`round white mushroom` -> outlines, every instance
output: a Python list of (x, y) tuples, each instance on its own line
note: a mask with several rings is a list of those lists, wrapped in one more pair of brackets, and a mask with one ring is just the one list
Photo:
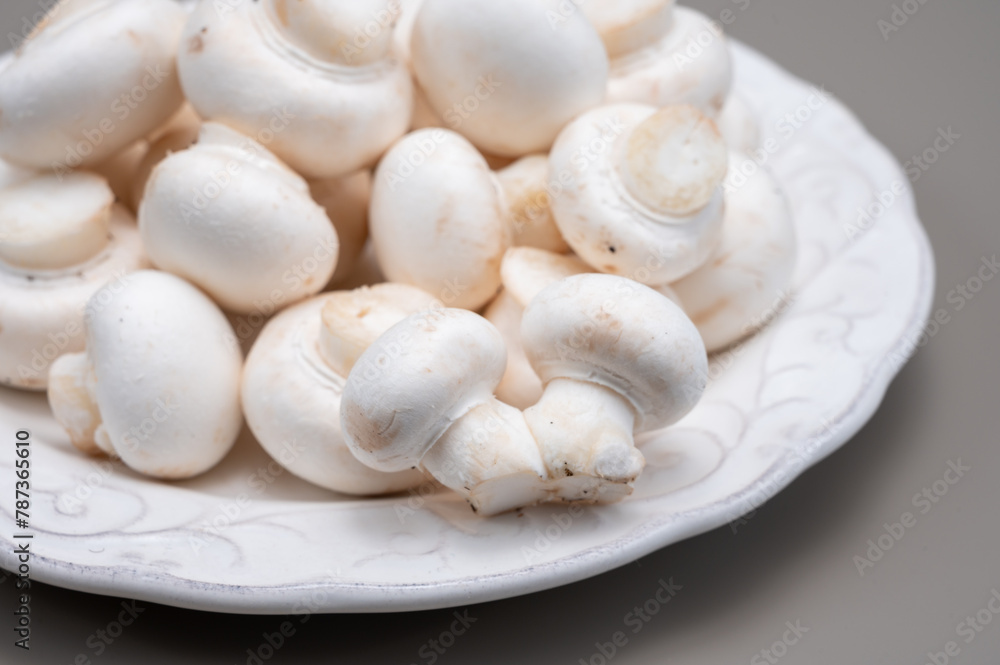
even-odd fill
[[(796, 241), (791, 210), (778, 183), (770, 171), (762, 167), (737, 186), (731, 182), (726, 195), (727, 204), (721, 243), (706, 264), (673, 285), (702, 336), (709, 352), (720, 350), (756, 331), (775, 317), (789, 301), (796, 256)], [(733, 153), (730, 158), (732, 170), (735, 174), (746, 155)]]
[(242, 400), (247, 423), (264, 449), (292, 473), (322, 487), (349, 494), (372, 495), (400, 491), (421, 483), (424, 474), (412, 469), (389, 473), (374, 470), (356, 460), (345, 443), (340, 427), (340, 402), (346, 378), (357, 359), (384, 331), (407, 316), (434, 305), (431, 296), (412, 286), (385, 283), (371, 287), (320, 295), (280, 313), (265, 326), (248, 356), (243, 375)]
[(96, 297), (89, 300), (85, 353), (63, 355), (52, 367), (48, 399), (57, 421), (69, 431), (73, 443), (87, 452), (101, 451), (118, 457), (133, 470), (158, 478), (177, 479), (198, 475), (219, 463), (234, 443), (242, 424), (239, 397), (242, 358), (232, 328), (219, 308), (195, 287), (173, 275), (156, 271), (138, 271), (123, 279), (119, 289), (107, 303)]
[(725, 104), (716, 119), (716, 123), (730, 151), (751, 153), (759, 148), (761, 140), (759, 120), (747, 100), (741, 95), (735, 91), (729, 95)]
[(579, 114), (603, 102), (609, 61), (597, 33), (580, 12), (560, 13), (560, 0), (424, 0), (415, 20), (411, 44), (413, 67), (418, 81), (434, 110), (454, 129), (462, 133), (482, 150), (501, 156), (517, 157), (546, 150), (566, 123)]
[(599, 271), (625, 276), (650, 285), (667, 284), (689, 273), (702, 264), (719, 242), (725, 202), (721, 186), (727, 171), (727, 149), (714, 123), (692, 106), (656, 107), (628, 104), (601, 107), (582, 116), (563, 129), (550, 155), (550, 171), (562, 187), (551, 199), (552, 212), (565, 240), (580, 257)]
[[(537, 403), (542, 394), (542, 384), (527, 358), (522, 345), (520, 331), (524, 309), (541, 290), (552, 283), (569, 276), (594, 272), (593, 268), (575, 256), (559, 254), (532, 247), (516, 247), (508, 250), (502, 262), (501, 273), (504, 289), (485, 311), (484, 316), (499, 329), (507, 344), (508, 360), (504, 376), (496, 391), (497, 397), (502, 401), (518, 408), (524, 409)], [(669, 286), (661, 285), (654, 289), (680, 306), (680, 299)]]
[(586, 274), (565, 278), (546, 287), (527, 305), (520, 330), (526, 355), (545, 386), (540, 402), (523, 413), (526, 421), (535, 437), (559, 498), (569, 501), (614, 502), (629, 494), (644, 465), (644, 458), (634, 445), (633, 434), (665, 427), (677, 421), (696, 405), (707, 383), (707, 355), (697, 329), (680, 308), (658, 292), (630, 280), (610, 275)]
[(99, 302), (109, 297), (115, 285), (101, 289), (108, 280), (122, 280), (126, 274), (147, 265), (133, 216), (122, 206), (114, 204), (114, 196), (106, 181), (96, 174), (80, 171), (61, 176), (10, 171), (0, 178), (7, 185), (0, 190), (0, 383), (17, 388), (43, 390), (47, 387), (50, 363), (62, 354), (84, 349), (84, 305), (97, 292)]
[(549, 181), (549, 163), (547, 155), (529, 155), (496, 172), (499, 182), (505, 194), (508, 206), (508, 218), (513, 234), (513, 241), (516, 246), (529, 246), (560, 253), (568, 252), (569, 247), (563, 238), (551, 212), (549, 191), (554, 187)]
[(600, 33), (611, 59), (606, 102), (611, 103), (633, 102), (658, 106), (689, 104), (713, 115), (723, 106), (730, 88), (732, 77), (732, 63), (725, 36), (715, 22), (696, 10), (674, 5), (674, 0), (589, 0), (580, 7)]
[(179, 36), (188, 14), (172, 0), (65, 0), (54, 7), (0, 73), (0, 154), (11, 161), (29, 167), (65, 172), (78, 167), (98, 164), (144, 137), (166, 121), (182, 105), (183, 97), (176, 69), (176, 59)]
[(511, 234), (507, 221), (507, 211), (502, 192), (482, 155), (462, 136), (445, 129), (425, 129), (407, 135), (388, 152), (376, 170), (370, 213), (370, 232), (379, 263), (389, 281), (411, 284), (437, 296), (448, 306), (478, 309), (494, 298), (500, 286), (500, 263), (504, 253), (511, 244)]
[(507, 357), (502, 336), (488, 321), (469, 311), (457, 309), (436, 309), (411, 315), (381, 335), (352, 368), (343, 392), (341, 418), (344, 434), (351, 451), (362, 463), (380, 471), (400, 471), (422, 465), (435, 479), (464, 496), (479, 514), (490, 515), (543, 501), (547, 496), (546, 473), (538, 448), (521, 412), (497, 400), (492, 394), (503, 374)]
[[(232, 3), (219, 10), (214, 2), (201, 2), (184, 29), (178, 61), (184, 92), (202, 118), (221, 122), (260, 141), (303, 176), (313, 179), (337, 178), (372, 165), (385, 150), (407, 130), (411, 116), (412, 80), (405, 65), (391, 55), (392, 23), (388, 0), (264, 0)], [(377, 26), (374, 37), (364, 32), (369, 25)]]
[(151, 259), (158, 268), (180, 275), (202, 288), (225, 309), (241, 314), (283, 307), (323, 290), (335, 270), (339, 249), (336, 230), (324, 211), (311, 197), (308, 184), (260, 144), (218, 123), (204, 123), (198, 143), (189, 149), (172, 154), (157, 165), (148, 182), (139, 212), (139, 228)]

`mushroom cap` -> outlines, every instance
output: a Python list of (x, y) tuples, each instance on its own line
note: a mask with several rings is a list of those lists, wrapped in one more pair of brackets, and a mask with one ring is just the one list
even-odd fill
[(146, 149), (139, 163), (132, 173), (130, 199), (136, 210), (140, 206), (145, 193), (146, 186), (154, 168), (167, 157), (173, 153), (188, 149), (197, 141), (200, 133), (200, 126), (188, 126), (169, 131), (161, 136)]
[(648, 287), (620, 277), (597, 274), (584, 274), (565, 278), (543, 289), (525, 309), (521, 330), (522, 343), (529, 360), (544, 384), (560, 377), (597, 384), (615, 391), (630, 403), (636, 412), (636, 431), (656, 429), (676, 422), (694, 407), (707, 384), (707, 354), (698, 331), (681, 309), (667, 298)]
[(399, 13), (393, 33), (394, 54), (410, 68), (412, 63), (411, 44), (414, 23), (424, 0), (396, 0), (397, 9)]
[(225, 309), (246, 314), (261, 309), (261, 303), (285, 306), (323, 289), (334, 272), (339, 250), (336, 232), (324, 210), (311, 198), (307, 183), (259, 144), (217, 123), (204, 123), (198, 144), (169, 156), (156, 167), (150, 177), (139, 212), (139, 228), (154, 265), (181, 276), (202, 288)]
[(384, 471), (398, 471), (417, 466), (427, 452), (454, 423), (474, 408), (493, 399), (493, 391), (503, 376), (506, 363), (506, 351), (503, 338), (493, 325), (477, 314), (460, 309), (441, 308), (411, 315), (388, 330), (364, 353), (351, 371), (344, 389), (341, 410), (342, 427), (350, 449), (363, 464)]
[(744, 97), (734, 90), (728, 97), (717, 118), (716, 123), (730, 151), (750, 153), (759, 147), (761, 141), (759, 121), (755, 112)]
[[(281, 16), (273, 11), (275, 3), (295, 9), (295, 5), (273, 1), (232, 3), (231, 11), (218, 12), (213, 2), (202, 2), (193, 13), (182, 35), (178, 65), (185, 94), (202, 118), (223, 123), (258, 140), (305, 177), (313, 179), (338, 178), (371, 165), (396, 140), (406, 132), (410, 120), (413, 94), (412, 81), (405, 64), (389, 57), (356, 66), (318, 59), (296, 41), (304, 24), (298, 10), (294, 29), (281, 23)], [(353, 4), (339, 0), (336, 4), (338, 13)], [(309, 0), (309, 8), (321, 10), (324, 4)], [(315, 45), (315, 34), (306, 41)]]
[(48, 383), (50, 365), (62, 354), (83, 351), (85, 336), (85, 304), (92, 296), (99, 303), (110, 301), (128, 273), (148, 266), (134, 218), (128, 210), (117, 204), (111, 208), (109, 231), (110, 237), (101, 251), (81, 264), (61, 270), (33, 271), (11, 268), (0, 262), (0, 384), (28, 390), (44, 390)]
[(399, 491), (418, 484), (424, 479), (421, 472), (409, 469), (396, 473), (385, 473), (374, 470), (358, 461), (345, 443), (340, 427), (340, 402), (346, 378), (332, 370), (320, 355), (321, 312), (345, 293), (339, 292), (317, 296), (280, 313), (267, 323), (247, 357), (242, 384), (242, 403), (247, 423), (263, 448), (293, 474), (322, 487), (349, 494), (370, 495)]
[(380, 266), (390, 281), (415, 285), (436, 296), (449, 306), (477, 309), (494, 297), (500, 287), (500, 262), (511, 241), (503, 195), (484, 159), (468, 141), (456, 133), (442, 129), (426, 129), (409, 134), (392, 148), (383, 159), (376, 172), (370, 213), (370, 231)]
[(609, 56), (613, 59), (628, 53), (650, 46), (663, 38), (671, 28), (673, 19), (674, 0), (588, 0), (579, 6), (601, 36)]
[(732, 62), (725, 36), (716, 30), (712, 21), (702, 13), (678, 4), (672, 11), (672, 26), (660, 41), (647, 48), (623, 54), (611, 62), (606, 99), (608, 104), (629, 102), (661, 106), (676, 104), (690, 104), (709, 113), (716, 113), (725, 103), (732, 81)]
[(93, 297), (88, 304), (87, 350), (96, 378), (94, 392), (108, 440), (122, 460), (136, 471), (162, 478), (185, 478), (199, 474), (215, 465), (230, 450), (242, 424), (239, 397), (242, 358), (232, 328), (219, 308), (195, 287), (176, 276), (156, 271), (138, 271), (122, 279), (122, 287), (107, 304)]
[(528, 155), (497, 171), (496, 176), (505, 194), (508, 204), (508, 218), (512, 229), (515, 245), (535, 247), (559, 253), (568, 251), (569, 247), (563, 238), (552, 216), (548, 189), (552, 186), (549, 182), (549, 164), (547, 155)]
[(277, 28), (289, 42), (313, 58), (323, 62), (357, 66), (370, 64), (387, 58), (393, 43), (392, 34), (398, 10), (392, 12), (390, 0), (263, 0), (262, 5), (271, 12)]
[(520, 156), (548, 149), (561, 128), (573, 117), (601, 103), (605, 94), (609, 59), (598, 34), (580, 12), (560, 13), (560, 0), (508, 0), (502, 3), (489, 0), (425, 0), (416, 18), (412, 38), (413, 69), (432, 106), (448, 123), (485, 151), (505, 156)]
[(122, 0), (115, 2), (95, 0), (57, 5), (16, 54), (12, 62), (0, 72), (0, 154), (11, 161), (27, 167), (66, 170), (99, 163), (151, 132), (170, 117), (183, 102), (175, 61), (179, 36), (187, 16), (184, 10), (171, 0)]
[(106, 180), (94, 173), (73, 172), (65, 175), (39, 174), (0, 190), (0, 262), (12, 267), (27, 270), (53, 270), (81, 264), (97, 255), (108, 243), (112, 203), (115, 198)]
[(352, 274), (363, 251), (368, 238), (368, 212), (371, 198), (372, 174), (367, 169), (341, 178), (311, 181), (309, 185), (312, 197), (323, 208), (335, 227), (340, 245), (340, 249), (336, 269), (330, 283), (336, 284), (348, 279)]
[[(721, 243), (704, 266), (672, 285), (677, 292), (702, 336), (709, 352), (717, 351), (754, 332), (776, 316), (789, 296), (796, 258), (796, 240), (792, 213), (779, 184), (769, 170), (761, 167), (740, 186), (729, 188)], [(747, 156), (734, 152), (730, 156), (733, 173), (737, 173)]]
[(727, 166), (725, 145), (713, 123), (690, 106), (663, 108), (630, 104), (617, 104), (598, 108), (577, 118), (562, 131), (550, 155), (550, 170), (563, 187), (552, 199), (552, 211), (564, 238), (580, 258), (602, 272), (626, 276), (649, 285), (667, 284), (687, 274), (703, 263), (719, 241), (724, 203), (721, 185)]

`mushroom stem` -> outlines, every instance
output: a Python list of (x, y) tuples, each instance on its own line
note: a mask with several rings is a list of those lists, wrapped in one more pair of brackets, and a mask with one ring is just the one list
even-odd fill
[(678, 217), (692, 215), (704, 209), (716, 194), (727, 172), (728, 156), (725, 143), (713, 121), (692, 106), (672, 106), (658, 110), (636, 126), (627, 139), (617, 169), (625, 189), (640, 203), (658, 214)]
[(96, 443), (96, 431), (103, 423), (91, 386), (93, 380), (91, 364), (86, 353), (63, 354), (52, 364), (49, 375), (48, 398), (55, 418), (69, 433), (71, 441), (78, 449), (89, 454), (101, 454), (102, 448)]
[(545, 484), (547, 473), (537, 444), (520, 410), (491, 398), (472, 409), (450, 426), (423, 459), (423, 466), (435, 479), (464, 496), (480, 515), (492, 515), (541, 502), (548, 496)]
[(28, 270), (57, 270), (81, 264), (96, 256), (109, 245), (111, 215), (114, 196), (104, 179), (96, 175), (82, 172), (62, 176), (50, 174), (42, 174), (4, 188), (0, 209), (0, 261), (12, 267)]
[(634, 445), (635, 412), (630, 402), (615, 391), (597, 384), (568, 378), (556, 378), (548, 383), (539, 403), (524, 412), (524, 417), (539, 446), (546, 465), (561, 499), (600, 502), (613, 502), (631, 493), (631, 484), (644, 468), (644, 458)]
[(319, 354), (331, 369), (341, 376), (346, 377), (362, 354), (388, 329), (411, 314), (434, 306), (436, 302), (431, 295), (415, 287), (392, 283), (384, 283), (369, 287), (364, 287), (351, 291), (336, 292), (330, 296), (321, 313), (322, 323), (317, 344)]

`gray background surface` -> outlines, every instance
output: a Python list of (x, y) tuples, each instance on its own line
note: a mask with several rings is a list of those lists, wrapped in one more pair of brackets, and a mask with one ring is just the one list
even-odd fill
[[(995, 346), (1000, 325), (1000, 279), (988, 284), (919, 352), (892, 385), (880, 410), (855, 438), (768, 503), (734, 533), (729, 526), (673, 546), (605, 575), (548, 592), (467, 608), (476, 621), (437, 663), (602, 663), (595, 646), (623, 630), (629, 639), (609, 660), (617, 665), (759, 663), (805, 664), (902, 663), (922, 665), (953, 640), (961, 652), (946, 659), (953, 663), (1000, 663), (1000, 616), (971, 634), (959, 624), (986, 607), (994, 588), (1000, 593), (1000, 404), (997, 398), (1000, 358)], [(728, 30), (800, 76), (826, 87), (855, 111), (862, 121), (903, 162), (931, 145), (939, 128), (952, 128), (961, 138), (915, 184), (920, 214), (930, 236), (939, 268), (935, 308), (948, 307), (947, 293), (976, 273), (982, 257), (1000, 253), (997, 213), (1000, 98), (1000, 4), (995, 0), (908, 0), (920, 9), (885, 40), (877, 22), (891, 17), (893, 0), (698, 0), (690, 3), (715, 18), (727, 7), (738, 17)], [(86, 642), (118, 615), (120, 601), (38, 585), (34, 588), (32, 649), (29, 658), (10, 646), (10, 634), (0, 644), (0, 662), (75, 663), (247, 663), (247, 652), (280, 626), (284, 618), (217, 615), (146, 604), (137, 621), (99, 655)], [(452, 610), (406, 614), (321, 616), (299, 626), (267, 663), (430, 663), (420, 648), (451, 626)], [(917, 522), (862, 578), (853, 560), (906, 511), (917, 513)], [(628, 614), (655, 594), (660, 579), (671, 579), (684, 588), (636, 634), (625, 622)], [(923, 515), (912, 505), (913, 496), (943, 477), (949, 461), (959, 461), (972, 469)], [(15, 31), (50, 0), (2, 0), (0, 36)], [(787, 621), (808, 629), (794, 645), (762, 654), (785, 635)], [(11, 582), (0, 583), (0, 616), (13, 610)]]

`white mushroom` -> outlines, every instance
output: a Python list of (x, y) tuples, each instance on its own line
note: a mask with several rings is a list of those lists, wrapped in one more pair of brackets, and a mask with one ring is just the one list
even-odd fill
[(486, 161), (466, 139), (446, 129), (425, 129), (407, 135), (388, 152), (378, 167), (373, 187), (370, 215), (370, 230), (379, 263), (389, 281), (411, 284), (437, 296), (448, 306), (478, 309), (494, 297), (500, 286), (500, 262), (511, 241), (503, 195)]
[(569, 247), (563, 238), (552, 216), (550, 205), (549, 161), (547, 155), (532, 155), (520, 159), (497, 172), (497, 177), (504, 191), (508, 205), (508, 217), (513, 233), (514, 245), (535, 247), (559, 253), (568, 251)]
[(335, 227), (340, 245), (338, 262), (331, 283), (338, 284), (351, 277), (363, 251), (368, 238), (368, 213), (371, 196), (372, 176), (370, 171), (364, 170), (346, 177), (310, 182), (310, 191), (315, 201), (323, 208)]
[[(727, 185), (727, 204), (721, 242), (712, 257), (699, 269), (672, 285), (679, 294), (710, 352), (719, 350), (754, 332), (775, 317), (787, 302), (795, 265), (796, 245), (792, 214), (779, 184), (767, 169), (761, 168), (737, 185), (732, 180)], [(745, 155), (731, 153), (730, 160), (732, 173), (737, 174)]]
[(416, 17), (411, 44), (414, 72), (432, 107), (449, 124), (486, 152), (516, 157), (546, 150), (569, 119), (603, 102), (609, 62), (598, 34), (578, 11), (564, 17), (559, 14), (560, 0), (425, 0)]
[(500, 402), (492, 395), (504, 372), (506, 353), (502, 336), (488, 321), (470, 311), (455, 309), (436, 309), (409, 316), (378, 338), (353, 367), (344, 388), (340, 411), (343, 431), (351, 451), (363, 463), (381, 471), (400, 471), (420, 465), (446, 486), (462, 494), (479, 514), (489, 515), (542, 501), (547, 497), (545, 467), (521, 411)]
[[(391, 23), (380, 20), (389, 13), (389, 0), (261, 0), (225, 4), (221, 11), (214, 2), (203, 2), (197, 7), (184, 30), (178, 62), (185, 95), (203, 118), (224, 123), (260, 141), (303, 176), (315, 179), (336, 178), (369, 166), (406, 131), (411, 117), (412, 81), (406, 65), (391, 56)], [(374, 23), (378, 29), (373, 37), (365, 32), (366, 27)]]
[[(508, 360), (504, 376), (496, 391), (497, 397), (502, 401), (518, 408), (524, 409), (537, 403), (542, 394), (542, 384), (527, 358), (521, 341), (520, 330), (524, 309), (541, 290), (552, 283), (569, 276), (594, 272), (590, 266), (573, 255), (564, 255), (530, 247), (516, 247), (508, 250), (502, 262), (501, 273), (504, 289), (485, 311), (484, 316), (499, 329), (507, 344)], [(661, 285), (654, 289), (681, 307), (680, 298), (668, 285)]]
[(147, 265), (133, 217), (124, 207), (114, 204), (114, 196), (106, 181), (96, 174), (80, 171), (60, 176), (52, 174), (30, 174), (13, 169), (0, 178), (7, 184), (0, 192), (0, 384), (31, 390), (45, 390), (50, 363), (62, 354), (83, 349), (84, 304), (97, 292), (101, 301), (112, 293), (100, 287), (110, 280), (123, 278), (125, 274)]
[(131, 175), (129, 200), (137, 211), (141, 204), (149, 178), (154, 168), (171, 154), (190, 148), (197, 141), (201, 131), (200, 122), (181, 125), (162, 134), (147, 147)]
[(187, 13), (172, 0), (65, 0), (52, 10), (0, 74), (0, 155), (23, 166), (65, 172), (73, 168), (100, 163), (153, 131), (179, 108), (183, 100), (176, 69), (177, 44)]
[(120, 289), (107, 303), (96, 297), (89, 300), (85, 353), (65, 355), (52, 365), (48, 399), (57, 421), (67, 428), (75, 445), (86, 451), (97, 449), (120, 458), (131, 468), (146, 475), (170, 479), (186, 478), (202, 473), (217, 464), (232, 447), (242, 424), (239, 397), (242, 356), (233, 341), (233, 331), (222, 312), (202, 292), (178, 277), (157, 271), (138, 271), (123, 281)]
[(725, 104), (716, 119), (716, 123), (730, 150), (749, 154), (759, 148), (761, 139), (759, 121), (755, 113), (743, 96), (734, 91), (729, 96)]
[(414, 22), (424, 0), (391, 0), (388, 8), (396, 14), (396, 22), (393, 31), (393, 44), (394, 54), (409, 67), (412, 63), (411, 44)]
[(242, 400), (247, 423), (264, 449), (295, 475), (328, 489), (351, 494), (370, 495), (399, 491), (417, 485), (424, 477), (419, 471), (409, 469), (393, 473), (377, 472), (355, 460), (344, 441), (340, 425), (340, 401), (346, 378), (358, 357), (387, 329), (410, 314), (432, 306), (432, 297), (414, 287), (387, 283), (368, 288), (320, 295), (280, 313), (265, 326), (249, 355), (244, 370)]
[(338, 256), (338, 242), (335, 229), (323, 209), (311, 198), (307, 183), (257, 142), (217, 123), (204, 123), (198, 143), (189, 149), (170, 155), (155, 168), (149, 180), (139, 212), (139, 228), (153, 264), (197, 284), (226, 309), (240, 314), (267, 309), (266, 303), (285, 306), (322, 290), (333, 274)]
[(550, 155), (550, 170), (561, 189), (551, 197), (551, 210), (565, 240), (581, 258), (602, 272), (626, 276), (649, 285), (667, 284), (689, 273), (703, 263), (719, 241), (725, 202), (721, 186), (727, 170), (726, 146), (713, 122), (691, 106), (656, 107), (628, 104), (601, 107), (580, 117), (562, 131)]
[(697, 330), (680, 308), (663, 295), (631, 280), (609, 275), (587, 274), (565, 278), (543, 289), (526, 307), (522, 324), (522, 341), (528, 358), (545, 385), (541, 400), (523, 414), (537, 441), (550, 476), (555, 480), (559, 498), (611, 503), (628, 495), (644, 464), (643, 455), (634, 447), (633, 434), (671, 425), (691, 410), (700, 398), (707, 381), (707, 355)]
[(691, 104), (710, 114), (717, 113), (725, 101), (731, 84), (732, 72), (731, 56), (721, 26), (696, 10), (674, 5), (674, 0), (589, 0), (580, 6), (601, 35), (611, 59), (606, 103), (633, 102), (661, 106), (680, 104)]

